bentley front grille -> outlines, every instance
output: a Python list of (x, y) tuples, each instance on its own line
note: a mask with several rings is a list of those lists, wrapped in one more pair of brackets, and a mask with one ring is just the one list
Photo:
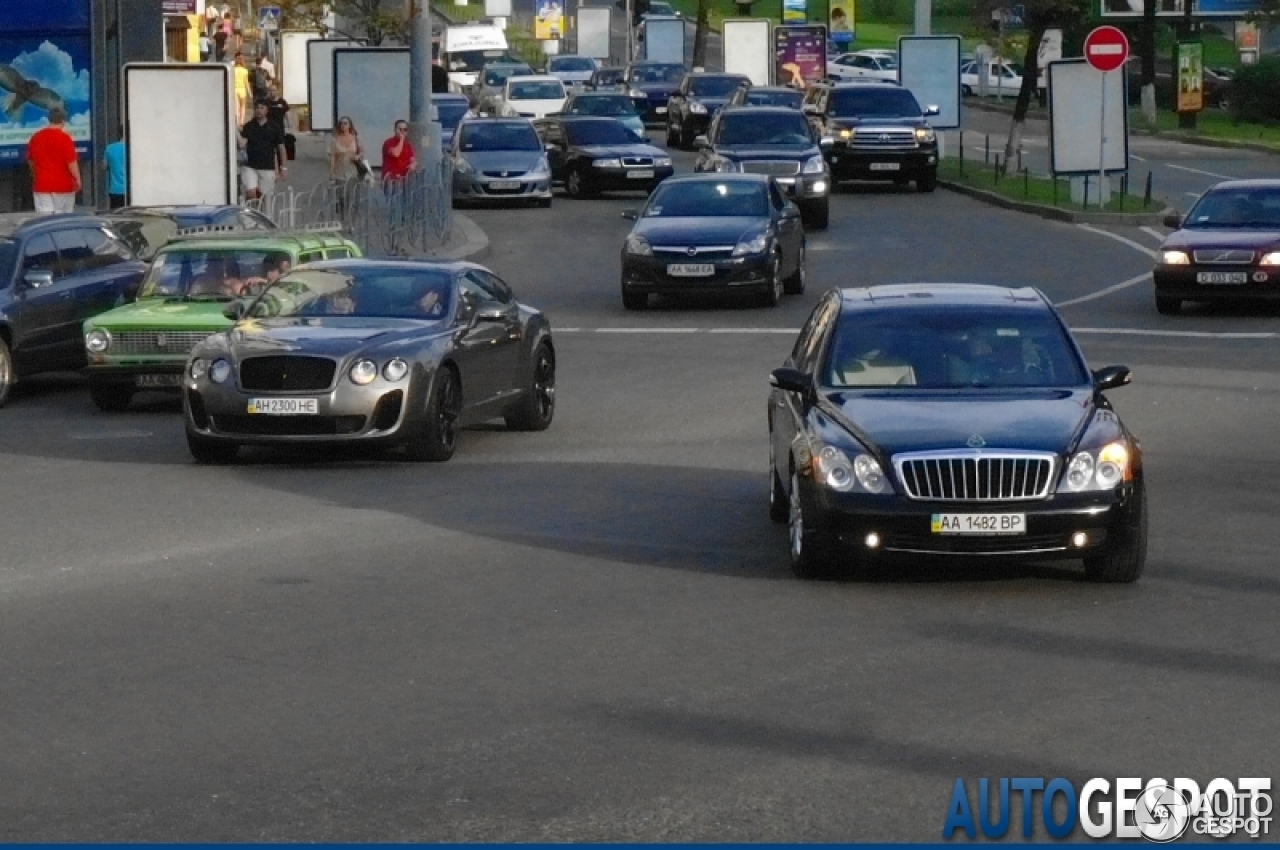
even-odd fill
[(154, 355), (161, 354), (186, 355), (197, 345), (216, 331), (189, 331), (167, 332), (141, 331), (113, 332), (108, 353), (123, 355)]
[(308, 391), (327, 390), (332, 384), (337, 364), (332, 359), (316, 357), (283, 355), (285, 356), (264, 356), (249, 358), (240, 363), (240, 384), (243, 389), (257, 391)]
[(924, 501), (986, 502), (1036, 500), (1046, 498), (1053, 486), (1057, 460), (1055, 455), (1038, 452), (983, 452), (962, 453), (950, 452), (895, 455), (894, 463), (900, 480), (909, 498)]

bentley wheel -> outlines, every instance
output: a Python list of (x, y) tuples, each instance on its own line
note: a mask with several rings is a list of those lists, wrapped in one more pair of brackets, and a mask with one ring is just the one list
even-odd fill
[(117, 412), (125, 410), (128, 406), (134, 393), (134, 388), (129, 385), (90, 380), (89, 389), (91, 400), (98, 409), (105, 412)]
[(803, 294), (805, 290), (806, 280), (806, 271), (805, 267), (806, 259), (806, 245), (802, 241), (798, 265), (796, 271), (784, 280), (784, 289), (787, 294)]
[(406, 452), (410, 460), (418, 461), (441, 462), (449, 460), (455, 452), (458, 426), (462, 405), (462, 394), (458, 378), (452, 370), (442, 366), (438, 371), (426, 412), (425, 419), (417, 436), (406, 445)]
[(1118, 535), (1119, 539), (1109, 544), (1107, 553), (1084, 558), (1086, 576), (1090, 581), (1109, 583), (1131, 583), (1141, 577), (1145, 564), (1148, 530), (1148, 523), (1145, 492), (1139, 489), (1134, 497), (1138, 500), (1136, 524), (1126, 528)]
[(797, 577), (803, 579), (820, 579), (830, 574), (833, 553), (830, 540), (825, 535), (810, 527), (806, 522), (801, 502), (799, 476), (793, 470), (788, 498), (788, 522), (792, 570)]
[(238, 444), (209, 439), (194, 432), (188, 427), (186, 431), (186, 438), (189, 450), (197, 464), (218, 465), (230, 463), (235, 460), (239, 450)]
[(629, 290), (624, 286), (622, 289), (622, 299), (625, 310), (636, 311), (647, 309), (649, 297), (648, 293)]
[(0, 336), (0, 406), (4, 405), (8, 400), (14, 381), (14, 368), (10, 349), (5, 339)]
[(534, 354), (530, 380), (519, 402), (504, 418), (508, 427), (514, 430), (529, 431), (545, 431), (552, 422), (555, 408), (555, 364), (553, 352), (548, 344), (542, 343)]
[(1158, 313), (1162, 315), (1175, 315), (1179, 314), (1181, 310), (1182, 300), (1178, 298), (1157, 295), (1155, 298), (1156, 306)]

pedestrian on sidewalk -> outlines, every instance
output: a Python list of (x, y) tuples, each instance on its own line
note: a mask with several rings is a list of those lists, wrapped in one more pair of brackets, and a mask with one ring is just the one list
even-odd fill
[(215, 44), (217, 52), (217, 61), (222, 62), (226, 61), (227, 52), (230, 46), (232, 27), (231, 15), (229, 11), (224, 14), (224, 16), (215, 34)]
[(123, 127), (118, 128), (116, 141), (108, 144), (104, 150), (104, 158), (103, 163), (108, 179), (108, 189), (109, 209), (115, 210), (125, 206), (127, 190), (127, 175), (126, 166), (127, 152), (124, 140)]
[(236, 125), (243, 125), (246, 120), (245, 116), (251, 96), (249, 70), (245, 64), (242, 52), (236, 52), (234, 56), (234, 63), (233, 68), (236, 103)]
[(259, 54), (252, 70), (250, 80), (253, 99), (257, 100), (266, 99), (268, 95), (268, 89), (275, 79), (265, 54)]
[(331, 179), (343, 182), (363, 175), (359, 174), (359, 163), (364, 155), (357, 131), (351, 118), (347, 116), (339, 118), (329, 142), (328, 151), (330, 161)]
[(382, 178), (384, 183), (402, 180), (413, 170), (416, 164), (414, 148), (408, 138), (409, 126), (403, 119), (395, 122), (394, 135), (382, 144)]
[(201, 63), (208, 63), (211, 59), (212, 43), (208, 33), (202, 32), (198, 37), (198, 45)]
[(67, 116), (64, 108), (55, 106), (48, 110), (49, 125), (32, 135), (27, 145), (27, 159), (32, 172), (33, 203), (36, 211), (42, 213), (69, 213), (74, 211), (75, 198), (81, 187), (81, 175), (74, 142), (64, 128)]
[(269, 121), (266, 103), (257, 103), (254, 109), (254, 118), (243, 126), (240, 131), (239, 146), (245, 150), (246, 160), (241, 172), (241, 177), (246, 200), (254, 200), (271, 194), (274, 190), (276, 179), (287, 179), (286, 154), (282, 129)]

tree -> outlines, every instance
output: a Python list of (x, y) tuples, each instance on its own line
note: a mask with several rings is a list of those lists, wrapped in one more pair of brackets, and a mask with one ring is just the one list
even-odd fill
[(363, 32), (363, 36), (374, 46), (378, 46), (388, 38), (407, 43), (411, 26), (411, 18), (406, 9), (407, 5), (403, 0), (334, 0), (332, 7), (335, 13), (345, 19), (351, 21), (353, 26)]
[(709, 27), (709, 10), (710, 4), (709, 0), (698, 0), (692, 62), (693, 68), (706, 67), (707, 34)]
[(1150, 128), (1155, 129), (1157, 120), (1157, 109), (1155, 87), (1156, 0), (1144, 3), (1139, 35), (1139, 47), (1141, 67), (1140, 83), (1142, 112), (1144, 119)]

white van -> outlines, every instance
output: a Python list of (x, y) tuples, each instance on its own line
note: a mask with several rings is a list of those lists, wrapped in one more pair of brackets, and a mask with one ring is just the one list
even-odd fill
[(494, 24), (477, 23), (465, 25), (447, 27), (444, 32), (440, 65), (448, 72), (451, 90), (463, 91), (474, 85), (478, 73), (487, 63), (512, 61), (504, 31)]

